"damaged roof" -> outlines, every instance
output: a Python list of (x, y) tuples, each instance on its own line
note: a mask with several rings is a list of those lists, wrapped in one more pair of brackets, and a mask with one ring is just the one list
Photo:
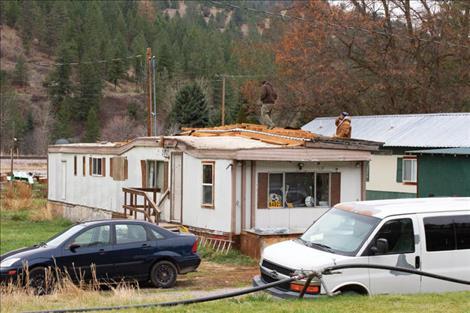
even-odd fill
[[(384, 147), (434, 147), (438, 148), (459, 147), (470, 147), (470, 113), (435, 113), (431, 114), (378, 115), (370, 116), (351, 116), (352, 137), (358, 139), (384, 142)], [(335, 117), (319, 117), (310, 122), (302, 127), (303, 130), (317, 134), (327, 136), (333, 136), (336, 130), (335, 123)]]
[(249, 124), (235, 124), (220, 127), (202, 128), (184, 128), (179, 134), (172, 136), (150, 137), (142, 137), (136, 138), (126, 143), (109, 144), (101, 143), (83, 145), (79, 144), (55, 145), (49, 147), (49, 152), (111, 154), (119, 155), (135, 147), (158, 147), (182, 150), (198, 158), (209, 158), (247, 160), (300, 161), (361, 161), (370, 159), (370, 151), (378, 150), (380, 143), (368, 141), (320, 136), (303, 130), (278, 128), (270, 129), (263, 125)]
[(270, 130), (266, 125), (251, 124), (243, 123), (216, 127), (204, 128), (183, 128), (181, 133), (177, 134), (181, 136), (206, 137), (213, 137), (217, 136), (222, 137), (233, 137), (244, 138), (259, 141), (269, 144), (287, 146), (298, 146), (305, 145), (306, 142), (319, 137), (319, 136), (310, 132), (298, 129), (289, 129), (276, 127)]

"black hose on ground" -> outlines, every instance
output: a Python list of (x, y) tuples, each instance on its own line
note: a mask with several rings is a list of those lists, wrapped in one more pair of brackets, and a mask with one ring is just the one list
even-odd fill
[(263, 285), (223, 294), (204, 297), (185, 300), (167, 302), (144, 304), (89, 308), (60, 309), (54, 310), (47, 310), (24, 312), (22, 313), (62, 313), (83, 312), (102, 311), (119, 310), (135, 308), (162, 307), (166, 307), (180, 305), (185, 305), (212, 301), (239, 296), (275, 287), (279, 285), (306, 278), (311, 280), (314, 277), (321, 277), (321, 275), (325, 275), (334, 274), (334, 272), (342, 269), (359, 268), (366, 268), (396, 271), (419, 275), (460, 284), (470, 285), (470, 281), (463, 280), (425, 272), (413, 269), (383, 265), (367, 264), (347, 264), (343, 265), (337, 265), (328, 267), (319, 272), (304, 273), (281, 280)]
[(345, 264), (343, 265), (337, 265), (326, 268), (322, 271), (323, 275), (333, 274), (331, 272), (342, 269), (361, 268), (378, 269), (404, 272), (437, 279), (451, 282), (459, 284), (470, 285), (470, 281), (463, 280), (454, 278), (421, 271), (415, 269), (409, 268), (398, 267), (382, 265), (370, 264)]
[(134, 308), (162, 307), (166, 307), (180, 305), (185, 305), (205, 302), (217, 300), (239, 296), (263, 290), (280, 285), (280, 284), (289, 283), (293, 281), (298, 280), (304, 279), (306, 275), (301, 274), (295, 276), (260, 286), (253, 287), (227, 293), (223, 294), (191, 299), (176, 301), (156, 303), (144, 304), (140, 304), (117, 306), (104, 307), (86, 308), (63, 309), (49, 310), (34, 311), (24, 312), (22, 313), (60, 313), (83, 312), (101, 311), (118, 310)]

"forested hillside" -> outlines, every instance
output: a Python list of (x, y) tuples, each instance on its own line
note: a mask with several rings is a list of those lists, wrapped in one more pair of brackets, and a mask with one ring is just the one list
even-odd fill
[[(343, 110), (356, 114), (408, 113), (470, 110), (470, 80), (469, 3), (465, 1), (440, 1), (420, 0), (418, 6), (405, 0), (386, 0), (379, 2), (349, 0), (338, 2), (316, 1), (157, 1), (153, 0), (91, 1), (37, 1), (14, 0), (0, 2), (1, 46), (1, 151), (6, 154), (17, 137), (20, 153), (44, 154), (48, 144), (62, 137), (71, 141), (126, 140), (146, 133), (145, 80), (145, 50), (150, 47), (157, 60), (157, 77), (156, 82), (158, 134), (170, 133), (185, 125), (216, 125), (220, 123), (220, 109), (223, 75), (226, 81), (226, 122), (256, 122), (259, 108), (256, 104), (261, 80), (271, 80), (279, 95), (275, 119), (279, 125), (297, 126), (318, 116), (331, 115)], [(197, 124), (184, 118), (184, 112), (198, 106)]]
[[(211, 125), (220, 122), (219, 111), (221, 87), (221, 74), (238, 74), (241, 55), (235, 51), (239, 42), (262, 42), (259, 23), (264, 23), (264, 17), (242, 15), (240, 11), (233, 11), (209, 5), (204, 1), (7, 1), (1, 4), (2, 45), (1, 49), (2, 115), (2, 150), (7, 151), (12, 137), (20, 138), (20, 146), (23, 153), (44, 153), (46, 144), (62, 137), (75, 141), (122, 140), (145, 134), (145, 120), (146, 114), (144, 102), (145, 51), (148, 46), (157, 58), (157, 98), (159, 133), (165, 133), (172, 125), (167, 119), (180, 88), (195, 81), (205, 95), (210, 115), (208, 121)], [(238, 80), (227, 81), (226, 92), (227, 122), (238, 121), (241, 103)], [(261, 7), (268, 8), (275, 6), (274, 2), (249, 1)], [(260, 64), (251, 71), (272, 71), (271, 65)]]

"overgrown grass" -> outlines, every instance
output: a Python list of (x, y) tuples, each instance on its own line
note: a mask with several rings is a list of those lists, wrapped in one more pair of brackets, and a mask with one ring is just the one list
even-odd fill
[(211, 248), (207, 247), (199, 247), (198, 250), (199, 255), (205, 260), (210, 261), (215, 263), (224, 264), (238, 265), (245, 266), (256, 265), (256, 260), (242, 254), (236, 249), (231, 249), (227, 254), (219, 252)]
[[(272, 298), (263, 293), (259, 293), (243, 297), (185, 306), (180, 306), (169, 308), (161, 308), (129, 309), (124, 312), (206, 312), (210, 313), (221, 312), (227, 313), (252, 312), (262, 312), (305, 313), (309, 312), (320, 313), (360, 312), (367, 313), (383, 312), (392, 313), (439, 313), (443, 312), (450, 313), (461, 313), (470, 312), (470, 292), (460, 292), (458, 293), (411, 295), (399, 295), (364, 297), (344, 297), (324, 298), (309, 300), (280, 300)], [(150, 294), (137, 290), (125, 288), (120, 288), (107, 292), (95, 292), (72, 289), (67, 293), (55, 294), (43, 297), (27, 296), (15, 294), (2, 298), (1, 312), (10, 312), (72, 308), (154, 303), (185, 298), (166, 293)]]
[(32, 221), (31, 218), (35, 215), (34, 211), (28, 210), (10, 211), (0, 210), (0, 254), (22, 247), (29, 246), (39, 242), (44, 241), (71, 225), (71, 222), (62, 218), (55, 218), (51, 220), (37, 221)]
[(14, 182), (13, 184), (7, 183), (2, 186), (2, 190), (0, 208), (0, 254), (19, 248), (32, 245), (39, 242), (44, 241), (71, 225), (71, 222), (59, 217), (47, 207), (47, 185), (35, 184), (32, 186), (23, 182)]

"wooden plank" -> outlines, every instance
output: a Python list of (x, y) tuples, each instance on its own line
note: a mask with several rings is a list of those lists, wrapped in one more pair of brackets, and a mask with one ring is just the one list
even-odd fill
[(331, 176), (331, 190), (330, 188), (331, 196), (331, 206), (333, 206), (341, 202), (341, 173), (332, 173)]
[(144, 188), (148, 187), (147, 186), (147, 176), (146, 161), (144, 160), (140, 160), (141, 168), (141, 186)]
[(102, 174), (101, 172), (102, 176), (104, 176), (105, 178), (106, 174), (106, 158), (101, 158), (101, 162)]
[(168, 162), (164, 162), (163, 185), (163, 190), (168, 190), (169, 182), (169, 166)]
[(83, 176), (86, 176), (86, 158), (87, 157), (83, 156), (82, 159), (83, 162), (82, 167)]
[(257, 187), (258, 195), (257, 202), (258, 206), (256, 207), (259, 209), (263, 209), (268, 208), (268, 173), (258, 173), (258, 189)]

